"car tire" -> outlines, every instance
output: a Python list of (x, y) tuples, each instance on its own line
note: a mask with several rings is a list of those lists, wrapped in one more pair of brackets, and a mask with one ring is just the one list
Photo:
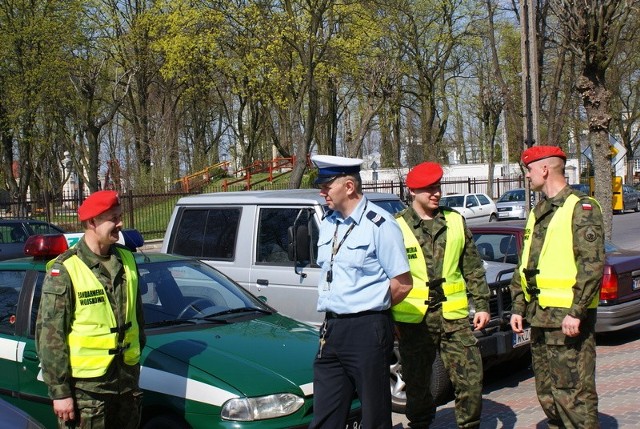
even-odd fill
[(489, 218), (489, 222), (494, 222), (498, 221), (498, 216), (494, 213), (492, 213)]
[[(394, 350), (392, 358), (392, 363), (390, 367), (390, 382), (392, 406), (393, 412), (404, 414), (406, 409), (406, 384), (403, 378), (402, 371), (402, 363), (397, 340), (394, 345)], [(440, 356), (440, 352), (436, 350), (436, 356), (432, 368), (431, 385), (430, 387), (432, 396), (437, 407), (438, 406), (446, 403), (453, 398), (453, 388), (448, 373)]]
[(170, 415), (160, 415), (152, 418), (145, 422), (141, 427), (143, 429), (189, 429), (190, 427), (184, 420), (176, 416)]
[(636, 205), (634, 209), (635, 212), (640, 212), (640, 201), (639, 199), (636, 203)]

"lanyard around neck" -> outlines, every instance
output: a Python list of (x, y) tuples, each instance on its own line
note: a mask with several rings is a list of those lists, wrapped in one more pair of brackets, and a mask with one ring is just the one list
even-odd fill
[[(338, 234), (338, 230), (340, 223), (336, 221), (336, 226), (333, 239), (332, 246), (332, 251), (331, 255), (329, 268), (326, 279), (327, 283), (331, 283), (333, 278), (333, 267), (334, 259), (336, 255), (340, 249), (342, 245), (354, 228), (356, 224), (355, 219), (349, 227), (345, 234), (342, 238), (339, 243), (337, 242)], [(368, 201), (365, 204), (364, 210), (366, 210), (367, 205)]]

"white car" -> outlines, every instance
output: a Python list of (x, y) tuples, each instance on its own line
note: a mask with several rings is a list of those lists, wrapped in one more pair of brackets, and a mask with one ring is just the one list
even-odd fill
[(459, 212), (465, 219), (467, 224), (471, 224), (496, 221), (498, 220), (498, 212), (495, 204), (485, 193), (474, 193), (470, 194), (454, 194), (441, 197), (440, 206), (447, 206)]
[(499, 220), (508, 219), (526, 219), (525, 200), (525, 189), (521, 188), (518, 188), (507, 191), (500, 196), (496, 203)]

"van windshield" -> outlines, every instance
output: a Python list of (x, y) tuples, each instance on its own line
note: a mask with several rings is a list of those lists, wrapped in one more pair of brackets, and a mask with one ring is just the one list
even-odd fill
[[(382, 208), (391, 214), (395, 214), (405, 209), (406, 205), (402, 201), (398, 199), (384, 200), (375, 200), (369, 199), (369, 201), (373, 203)], [(326, 204), (323, 207), (324, 214), (329, 210)]]

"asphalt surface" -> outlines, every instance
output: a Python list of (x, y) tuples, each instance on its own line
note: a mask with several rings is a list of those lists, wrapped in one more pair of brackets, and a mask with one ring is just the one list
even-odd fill
[[(622, 331), (599, 336), (597, 340), (597, 359), (596, 379), (599, 398), (599, 418), (601, 429), (628, 429), (640, 427), (640, 407), (636, 404), (640, 390), (640, 326)], [(481, 429), (495, 428), (514, 429), (546, 428), (546, 418), (539, 405), (536, 398), (533, 374), (529, 368), (505, 373), (504, 369), (497, 368), (486, 373), (483, 392), (483, 414), (481, 420)], [(452, 401), (437, 409), (436, 419), (431, 429), (455, 428), (454, 405)], [(394, 413), (393, 418), (394, 429), (408, 428), (407, 421), (404, 415)]]

